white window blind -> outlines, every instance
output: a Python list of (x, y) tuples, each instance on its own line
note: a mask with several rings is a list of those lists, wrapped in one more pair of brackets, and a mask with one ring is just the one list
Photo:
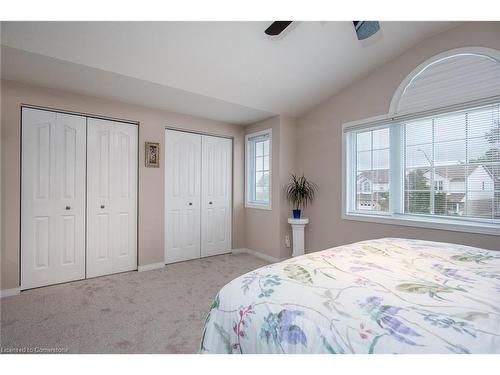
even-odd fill
[(345, 214), (383, 216), (408, 220), (428, 220), (445, 223), (475, 223), (479, 225), (500, 225), (500, 105), (496, 103), (483, 106), (448, 112), (442, 111), (408, 120), (390, 121), (385, 124), (346, 130), (346, 197)]
[(246, 160), (247, 167), (246, 176), (246, 185), (247, 189), (246, 200), (246, 205), (259, 208), (269, 208), (271, 196), (271, 130), (247, 135), (246, 140), (247, 157)]
[(405, 212), (412, 214), (426, 214), (491, 219), (498, 219), (500, 215), (498, 196), (500, 192), (499, 147), (499, 104), (485, 107), (420, 119), (404, 123)]
[(414, 113), (426, 110), (430, 110), (497, 96), (500, 91), (500, 65), (497, 59), (478, 53), (465, 52), (441, 58), (429, 64), (416, 75), (412, 79), (406, 87), (395, 111), (400, 114), (407, 113)]
[(356, 139), (356, 209), (383, 212), (389, 212), (389, 145), (389, 128), (382, 128), (384, 129), (369, 130), (357, 132)]

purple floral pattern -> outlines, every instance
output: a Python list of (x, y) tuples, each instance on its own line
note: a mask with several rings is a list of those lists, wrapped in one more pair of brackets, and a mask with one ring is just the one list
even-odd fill
[(352, 244), (306, 255), (264, 267), (233, 280), (219, 292), (206, 319), (200, 353), (478, 353), (500, 353), (500, 253), (466, 246), (406, 239), (386, 238)]
[(399, 342), (411, 345), (417, 345), (409, 336), (421, 336), (411, 328), (406, 325), (399, 319), (397, 315), (402, 309), (401, 307), (392, 306), (383, 304), (383, 298), (376, 296), (373, 297), (369, 297), (362, 303), (360, 303), (360, 307), (375, 321), (376, 321), (380, 328), (384, 329), (387, 333)]
[(295, 324), (293, 322), (297, 316), (302, 316), (303, 312), (299, 311), (283, 309), (278, 313), (269, 313), (267, 317), (264, 318), (264, 323), (261, 329), (260, 337), (268, 343), (273, 342), (280, 347), (280, 348), (284, 353), (283, 344), (284, 343), (295, 345), (300, 344), (306, 347), (307, 345), (307, 338), (301, 328)]

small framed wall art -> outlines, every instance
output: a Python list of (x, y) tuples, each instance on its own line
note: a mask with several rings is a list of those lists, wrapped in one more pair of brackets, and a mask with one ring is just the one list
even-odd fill
[(145, 166), (148, 167), (158, 168), (159, 166), (160, 150), (160, 145), (159, 143), (149, 142), (145, 142)]

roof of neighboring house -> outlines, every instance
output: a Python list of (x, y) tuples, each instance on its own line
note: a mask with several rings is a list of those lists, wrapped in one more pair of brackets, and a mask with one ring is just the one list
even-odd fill
[(363, 171), (358, 174), (358, 178), (363, 177), (369, 180), (373, 183), (389, 183), (389, 169), (377, 169), (379, 170), (375, 170)]
[[(435, 167), (435, 173), (446, 179), (450, 181), (465, 181), (465, 178), (470, 176), (478, 167), (483, 167), (488, 174), (489, 174), (491, 178), (497, 181), (500, 181), (500, 166), (493, 166), (485, 164), (478, 164), (476, 165), (469, 165), (469, 169), (464, 165), (459, 165), (439, 166)], [(427, 169), (424, 173), (429, 173), (431, 169)]]
[[(435, 167), (435, 173), (451, 181), (464, 181), (466, 177), (466, 172), (467, 168), (462, 165), (452, 165), (448, 166), (441, 166)], [(475, 168), (471, 169), (469, 167), (468, 172), (469, 176)]]
[(500, 180), (500, 165), (496, 164), (494, 165), (482, 165), (483, 167), (494, 181), (499, 184)]
[[(484, 169), (496, 183), (500, 184), (500, 165), (495, 165), (479, 164), (477, 165), (473, 165), (468, 168), (464, 165), (459, 165), (439, 166), (435, 167), (435, 173), (451, 181), (465, 181), (465, 178), (470, 176), (478, 167), (483, 167)], [(380, 169), (376, 170), (363, 171), (358, 174), (358, 181), (362, 176), (373, 183), (389, 183), (390, 172), (389, 169)], [(428, 168), (424, 173), (431, 172)]]

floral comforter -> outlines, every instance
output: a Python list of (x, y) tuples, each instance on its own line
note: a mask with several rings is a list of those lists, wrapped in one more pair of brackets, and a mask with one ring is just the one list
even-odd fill
[(200, 353), (500, 353), (500, 252), (444, 243), (392, 238), (386, 238), (361, 242), (309, 254), (264, 267), (237, 278), (222, 288), (215, 298), (206, 320)]

